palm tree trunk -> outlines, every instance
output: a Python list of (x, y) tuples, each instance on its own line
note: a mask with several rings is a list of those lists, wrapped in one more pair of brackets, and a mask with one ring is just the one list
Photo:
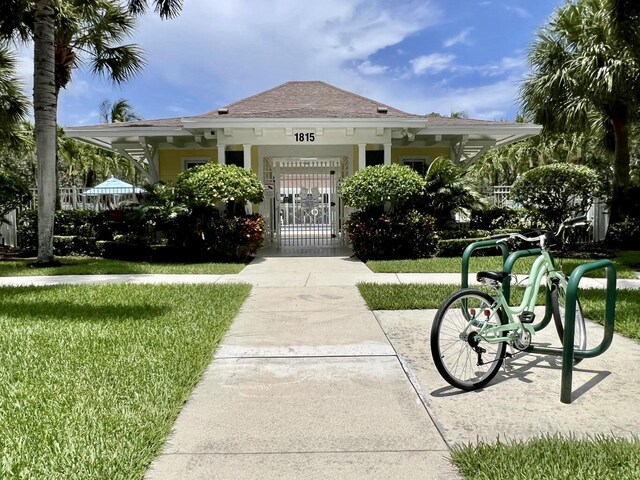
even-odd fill
[(55, 93), (54, 6), (54, 0), (36, 0), (35, 5), (34, 38), (34, 110), (36, 145), (38, 168), (38, 263), (50, 263), (54, 261), (53, 248), (53, 241), (56, 188), (56, 123), (57, 101)]
[(619, 221), (623, 219), (627, 210), (627, 193), (630, 177), (630, 166), (629, 137), (627, 117), (624, 107), (615, 109), (611, 117), (612, 124), (615, 136), (615, 150), (613, 190), (611, 210), (611, 222)]

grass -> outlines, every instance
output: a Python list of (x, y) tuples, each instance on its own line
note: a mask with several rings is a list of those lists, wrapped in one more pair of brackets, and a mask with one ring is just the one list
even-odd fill
[(631, 440), (621, 439), (609, 436), (598, 436), (588, 439), (579, 439), (554, 435), (526, 441), (499, 442), (495, 444), (480, 443), (476, 445), (456, 446), (452, 453), (452, 461), (464, 479), (473, 480), (571, 480), (575, 479), (588, 480), (634, 480), (640, 478), (640, 441), (636, 438)]
[[(371, 310), (400, 310), (423, 309), (437, 309), (446, 298), (459, 289), (459, 285), (448, 284), (444, 285), (434, 284), (393, 284), (361, 283), (357, 287)], [(615, 330), (625, 336), (640, 341), (640, 317), (637, 312), (640, 305), (640, 291), (627, 289), (617, 289)], [(605, 291), (597, 289), (583, 289), (579, 294), (585, 317), (589, 318), (602, 324), (605, 317)], [(523, 287), (512, 288), (512, 304), (517, 304), (522, 300)], [(544, 305), (544, 292), (540, 292), (536, 304)]]
[(251, 289), (246, 285), (103, 285), (98, 286), (26, 287), (3, 287), (0, 293), (0, 478), (33, 478), (140, 479), (149, 464), (159, 451), (181, 407), (211, 359), (213, 351)]
[[(410, 260), (369, 261), (365, 264), (374, 272), (379, 273), (457, 273), (461, 271), (461, 258), (436, 257), (424, 259)], [(618, 278), (636, 278), (636, 269), (640, 269), (640, 251), (622, 252), (614, 261), (618, 274)], [(488, 257), (472, 257), (470, 263), (470, 272), (502, 270), (502, 256), (490, 256)], [(561, 258), (556, 261), (561, 263), (563, 271), (568, 274), (579, 265), (593, 261), (588, 259)], [(517, 261), (514, 270), (516, 274), (528, 274), (536, 257), (527, 257)], [(584, 276), (605, 277), (604, 271), (595, 271)]]
[(88, 257), (57, 257), (56, 259), (62, 263), (60, 267), (37, 268), (28, 266), (36, 259), (22, 259), (0, 260), (0, 276), (55, 275), (86, 275), (109, 274), (232, 274), (239, 273), (246, 265), (238, 263), (162, 263), (134, 262)]

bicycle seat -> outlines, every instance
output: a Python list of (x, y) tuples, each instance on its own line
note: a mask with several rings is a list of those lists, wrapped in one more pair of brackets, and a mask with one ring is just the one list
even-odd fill
[(503, 271), (499, 272), (486, 271), (482, 271), (478, 272), (476, 277), (478, 282), (484, 283), (486, 281), (493, 281), (501, 283), (511, 274)]

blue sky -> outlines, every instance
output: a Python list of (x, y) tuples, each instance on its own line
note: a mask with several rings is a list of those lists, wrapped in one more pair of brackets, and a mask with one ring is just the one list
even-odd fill
[[(527, 71), (526, 52), (536, 33), (562, 1), (555, 0), (185, 0), (181, 17), (165, 22), (150, 13), (139, 20), (137, 34), (130, 40), (144, 48), (148, 65), (143, 73), (122, 87), (116, 87), (81, 70), (75, 72), (71, 86), (60, 95), (59, 124), (68, 126), (98, 123), (98, 106), (103, 99), (128, 98), (142, 118), (179, 117), (202, 113), (292, 80), (320, 80), (412, 113), (423, 114), (435, 111), (447, 115), (453, 111), (465, 111), (473, 118), (510, 121), (516, 115), (518, 86)], [(22, 71), (27, 90), (31, 85), (32, 63), (28, 49), (20, 51)]]

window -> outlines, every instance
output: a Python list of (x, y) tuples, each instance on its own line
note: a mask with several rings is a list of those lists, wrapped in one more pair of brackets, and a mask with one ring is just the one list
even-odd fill
[(225, 151), (225, 163), (228, 165), (235, 165), (241, 168), (244, 168), (244, 151)]
[(210, 162), (210, 157), (183, 157), (182, 160), (183, 171), (193, 168), (200, 165), (203, 165)]
[(384, 150), (367, 150), (365, 156), (365, 167), (380, 165), (384, 164)]
[(428, 164), (426, 158), (422, 157), (408, 157), (406, 158), (402, 158), (401, 161), (402, 164), (408, 166), (422, 175), (424, 175), (428, 168)]

